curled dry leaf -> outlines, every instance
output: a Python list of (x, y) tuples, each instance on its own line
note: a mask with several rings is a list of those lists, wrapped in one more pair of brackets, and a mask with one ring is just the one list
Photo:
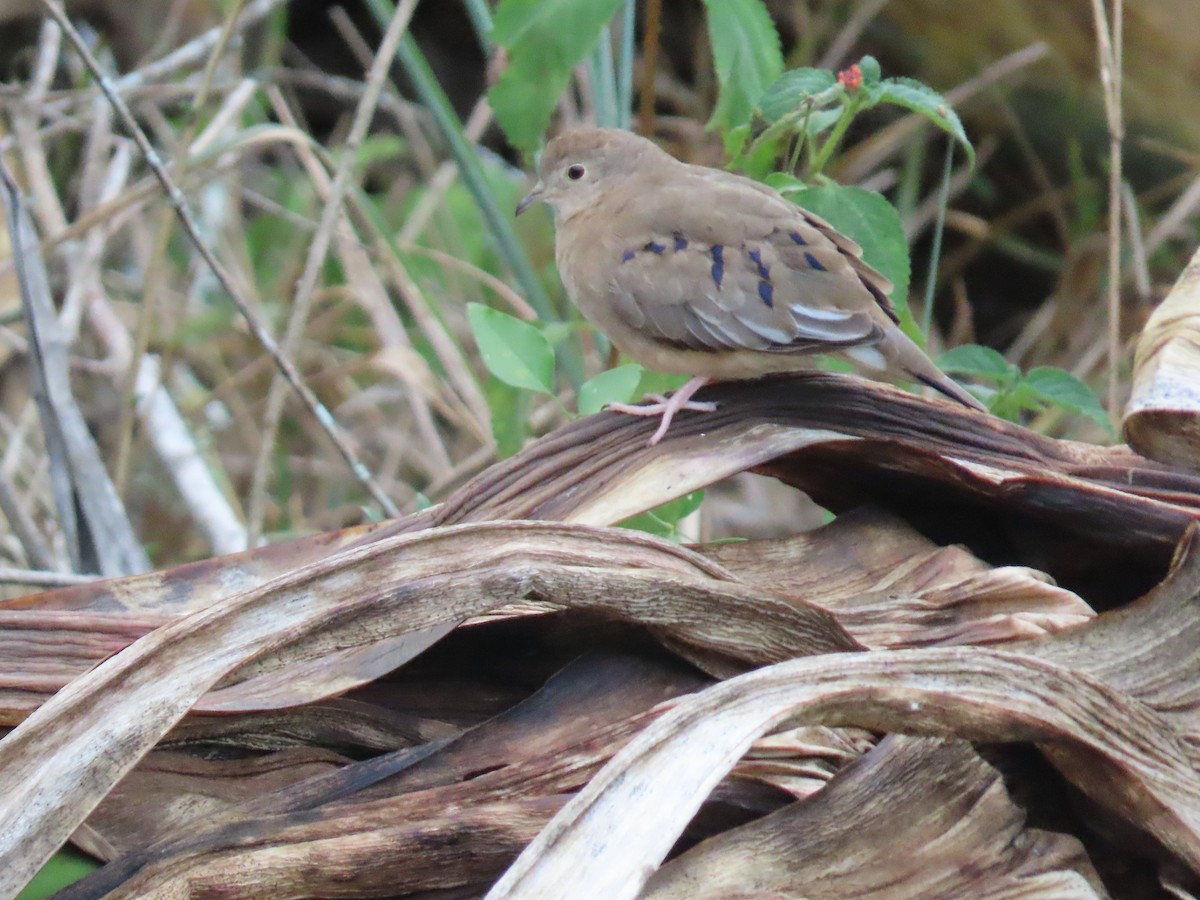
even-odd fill
[[(561, 805), (563, 792), (575, 789), (653, 716), (654, 707), (704, 685), (706, 680), (676, 664), (594, 652), (566, 667), (532, 697), (405, 766), (379, 768), (390, 756), (406, 762), (403, 752), (352, 764), (303, 784), (303, 801), (297, 804), (294, 791), (244, 795), (242, 802), (212, 811), (175, 835), (165, 814), (150, 812), (134, 831), (104, 813), (108, 800), (88, 823), (113, 842), (142, 839), (138, 850), (80, 883), (67, 896), (95, 896), (119, 886), (119, 896), (196, 893), (221, 887), (228, 896), (231, 873), (236, 873), (237, 896), (259, 896), (281, 890), (291, 866), (304, 872), (300, 892), (378, 893), (381, 886), (431, 890), (477, 884), (484, 890), (532, 834), (513, 827), (508, 804), (521, 803), (527, 823), (540, 811), (543, 821)], [(459, 838), (470, 841), (490, 826), (495, 834), (484, 841), (497, 851), (439, 867), (432, 865), (439, 852), (427, 843), (456, 833), (449, 821), (453, 811), (470, 810)], [(304, 870), (303, 861), (328, 852), (331, 841), (342, 841), (336, 865), (316, 873)], [(120, 787), (134, 801), (144, 801), (148, 774), (137, 767)], [(377, 850), (383, 841), (393, 841), (388, 853)], [(180, 783), (178, 796), (186, 797), (189, 785)], [(212, 866), (210, 857), (221, 855), (221, 866)], [(364, 864), (367, 851), (376, 854)]]
[(1132, 391), (1123, 422), (1123, 434), (1130, 444), (1146, 457), (1200, 471), (1200, 250), (1197, 251), (1169, 294), (1150, 316), (1139, 338), (1134, 362)]
[[(158, 857), (125, 854), (100, 876), (115, 890), (229, 889), (265, 878), (353, 878), (363, 892), (456, 888), (436, 857), (452, 848), (480, 862), (467, 879), (482, 890), (539, 826), (624, 742), (633, 739), (545, 833), (496, 890), (525, 889), (565, 862), (529, 863), (547, 848), (568, 847), (569, 867), (587, 875), (572, 847), (614, 852), (576, 834), (570, 820), (603, 830), (619, 820), (619, 864), (605, 869), (620, 895), (642, 882), (679, 836), (698, 841), (778, 808), (788, 791), (805, 795), (867, 745), (847, 733), (773, 734), (802, 724), (944, 734), (989, 741), (1036, 741), (1075, 786), (1195, 867), (1197, 858), (1190, 658), (1180, 648), (1195, 645), (1183, 562), (1152, 605), (1171, 631), (1154, 631), (1135, 607), (1062, 632), (1090, 614), (1079, 599), (1020, 566), (991, 570), (962, 550), (938, 548), (894, 519), (867, 512), (793, 540), (690, 551), (637, 534), (595, 528), (752, 466), (803, 486), (833, 508), (878, 501), (935, 536), (962, 538), (992, 559), (1023, 565), (1037, 562), (1112, 603), (1161, 578), (1175, 541), (1200, 514), (1200, 479), (1120, 450), (1075, 446), (856, 379), (815, 375), (761, 384), (718, 387), (719, 412), (680, 418), (659, 448), (646, 448), (646, 423), (607, 413), (571, 424), (480, 475), (442, 505), (414, 517), (150, 576), (44, 594), (4, 606), (0, 623), (0, 689), (6, 717), (21, 724), (0, 744), (0, 891), (15, 890), (160, 740), (206, 740), (277, 751), (286, 728), (374, 756), (276, 794), (230, 804), (212, 832), (162, 824)], [(567, 750), (526, 754), (520, 726), (509, 732), (513, 758), (475, 755), (466, 770), (438, 758), (457, 731), (451, 719), (413, 708), (400, 721), (364, 711), (340, 729), (288, 707), (353, 689), (368, 703), (388, 695), (374, 680), (432, 645), (540, 621), (560, 641), (546, 606), (634, 624), (723, 682), (661, 713), (645, 695)], [(487, 611), (532, 602), (543, 614), (453, 628)], [(226, 730), (184, 713), (202, 709), (282, 711), (238, 716)], [(1103, 658), (1141, 666), (1147, 682), (1124, 681), (1104, 668)], [(1002, 642), (1017, 653), (938, 645), (961, 640)], [(631, 806), (604, 789), (622, 783), (647, 789)], [(519, 517), (558, 519), (583, 525), (490, 521)], [(1126, 631), (1140, 635), (1136, 651), (1117, 647)], [(451, 810), (471, 809), (455, 832)], [(926, 648), (863, 653), (863, 646)], [(761, 738), (760, 749), (739, 765), (743, 752)]]
[[(799, 659), (770, 666), (728, 680), (684, 701), (641, 733), (565, 806), (489, 893), (488, 898), (636, 898), (702, 800), (759, 735), (782, 722), (797, 719), (913, 733), (954, 733), (976, 741), (1045, 741), (1074, 743), (1114, 763), (1098, 778), (1073, 768), (1076, 783), (1100, 803), (1117, 803), (1119, 814), (1129, 815), (1128, 799), (1139, 796), (1138, 820), (1193, 868), (1200, 864), (1200, 784), (1192, 751), (1155, 711), (1091, 678), (1028, 657), (980, 648), (938, 648)], [(1113, 794), (1111, 777), (1122, 789)]]
[(724, 543), (698, 548), (750, 584), (830, 610), (854, 638), (871, 649), (1003, 642), (1042, 635), (1086, 622), (1095, 614), (1077, 595), (1053, 585), (1043, 573), (1020, 567), (992, 568), (959, 547), (939, 547), (895, 517), (875, 510), (859, 509), (841, 516), (826, 527), (779, 540)]
[[(641, 734), (565, 806), (488, 895), (493, 900), (505, 897), (636, 897), (700, 801), (757, 737), (782, 722), (804, 721), (921, 734), (950, 733), (976, 741), (1037, 741), (1062, 773), (1102, 809), (1151, 833), (1194, 871), (1200, 870), (1200, 747), (1195, 686), (1200, 682), (1195, 646), (1200, 637), (1200, 527), (1191, 528), (1169, 576), (1158, 590), (1137, 604), (1071, 631), (1016, 646), (1028, 652), (1000, 652), (979, 648), (928, 649), (796, 659), (730, 679), (684, 701)], [(790, 883), (793, 892), (808, 897), (808, 883)]]
[[(855, 648), (830, 614), (759, 595), (698, 554), (638, 533), (516, 522), (453, 527), (391, 537), (352, 549), (223, 600), (199, 612), (159, 628), (58, 692), (0, 744), (0, 816), (7, 826), (0, 834), (0, 889), (22, 885), (120, 779), (207, 691), (285, 668), (288, 664), (401, 634), (425, 632), (531, 595), (566, 606), (602, 609), (667, 630), (680, 645), (699, 649), (713, 666), (728, 670), (797, 655)], [(722, 612), (697, 621), (696, 606)], [(761, 640), (763, 621), (774, 623), (769, 640)], [(65, 728), (71, 735), (51, 739)]]
[[(713, 837), (663, 866), (651, 877), (640, 896), (648, 900), (704, 900), (744, 896), (827, 898), (963, 898), (1090, 898), (1107, 896), (1080, 843), (1072, 837), (1024, 828), (1024, 812), (1009, 799), (999, 775), (964, 742), (890, 736), (862, 759), (838, 773), (824, 791), (807, 802), (791, 804), (754, 822)], [(948, 810), (964, 810), (948, 828)]]

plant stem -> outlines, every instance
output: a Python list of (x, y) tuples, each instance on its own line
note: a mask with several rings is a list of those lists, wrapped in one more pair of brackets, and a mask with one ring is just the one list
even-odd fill
[(936, 219), (932, 236), (932, 244), (922, 317), (922, 336), (928, 337), (932, 323), (933, 308), (941, 250), (944, 233), (945, 214), (948, 203), (954, 143), (953, 138), (947, 137), (942, 183)]
[(632, 117), (633, 89), (634, 43), (636, 24), (636, 0), (626, 0), (622, 13), (621, 22), (617, 79), (618, 127), (629, 130)]
[(842, 113), (831, 132), (829, 137), (816, 153), (812, 161), (810, 171), (810, 177), (815, 177), (820, 174), (839, 144), (860, 107), (859, 101), (851, 98), (846, 104)]
[(656, 74), (661, 18), (662, 0), (647, 0), (646, 6), (643, 42), (643, 62), (639, 116), (639, 132), (648, 137), (653, 133), (655, 104), (655, 94), (654, 83)]
[(597, 115), (597, 124), (603, 127), (618, 127), (619, 117), (617, 102), (618, 89), (612, 49), (612, 40), (610, 27), (605, 27), (592, 55), (591, 64), (591, 84), (594, 104)]
[(492, 51), (490, 36), (492, 28), (492, 17), (485, 0), (463, 0), (475, 31), (476, 36), (485, 55), (489, 55)]

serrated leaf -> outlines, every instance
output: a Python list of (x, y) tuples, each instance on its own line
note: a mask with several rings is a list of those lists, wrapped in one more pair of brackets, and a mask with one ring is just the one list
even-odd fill
[(843, 111), (840, 107), (815, 111), (806, 121), (808, 137), (815, 137), (831, 129), (843, 115)]
[(811, 68), (797, 68), (785, 72), (765, 91), (759, 103), (758, 111), (764, 119), (773, 123), (800, 107), (805, 101), (832, 88), (836, 82), (833, 73), (827, 70)]
[(549, 341), (536, 327), (505, 313), (477, 303), (470, 303), (468, 307), (468, 319), (483, 360), (490, 372), (508, 385), (549, 394), (553, 391), (554, 353)]
[(858, 187), (832, 184), (789, 193), (789, 199), (827, 220), (836, 228), (861, 245), (865, 261), (891, 281), (894, 287), (890, 297), (900, 316), (902, 324), (912, 321), (907, 302), (907, 293), (910, 276), (910, 264), (907, 243), (898, 211), (881, 195)]
[(580, 415), (591, 415), (598, 412), (609, 403), (628, 403), (634, 398), (644, 371), (640, 365), (626, 364), (600, 373), (583, 384), (579, 389), (577, 403)]
[(948, 373), (971, 375), (990, 379), (997, 382), (1004, 382), (1013, 376), (1013, 366), (999, 353), (991, 348), (974, 344), (969, 344), (956, 347), (941, 354), (936, 361), (939, 368)]
[(583, 60), (596, 44), (622, 0), (501, 0), (495, 11), (491, 40), (507, 50), (509, 63), (489, 92), (489, 101), (499, 123), (514, 146), (529, 152), (536, 147), (549, 122), (551, 114), (570, 79), (573, 67)]
[(1084, 382), (1070, 373), (1054, 367), (1041, 366), (1030, 370), (1024, 377), (1024, 385), (1041, 399), (1073, 412), (1081, 414), (1097, 422), (1110, 431), (1112, 427), (1109, 417), (1096, 393)]
[(864, 86), (877, 85), (881, 80), (881, 68), (879, 63), (872, 55), (864, 55), (860, 60), (858, 64), (862, 73)]
[(766, 90), (783, 72), (783, 60), (779, 36), (762, 0), (704, 0), (707, 10), (708, 27), (719, 88), (718, 103), (707, 126), (723, 131), (746, 123)]
[(891, 78), (880, 82), (876, 102), (897, 105), (922, 115), (956, 139), (963, 147), (968, 156), (970, 167), (975, 167), (975, 151), (968, 138), (957, 114), (940, 94), (921, 82), (908, 78)]

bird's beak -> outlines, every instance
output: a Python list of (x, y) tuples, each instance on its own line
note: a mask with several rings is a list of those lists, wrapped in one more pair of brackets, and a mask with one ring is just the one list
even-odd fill
[(515, 211), (515, 215), (519, 216), (534, 203), (541, 200), (544, 189), (542, 184), (539, 180), (518, 204)]

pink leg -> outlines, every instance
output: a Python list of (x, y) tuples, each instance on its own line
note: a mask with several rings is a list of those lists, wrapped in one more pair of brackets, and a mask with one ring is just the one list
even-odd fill
[(656, 445), (665, 434), (675, 414), (681, 410), (711, 412), (717, 408), (716, 403), (694, 401), (690, 399), (700, 388), (709, 383), (710, 379), (702, 376), (695, 376), (667, 398), (657, 395), (649, 395), (647, 399), (655, 401), (649, 404), (639, 405), (612, 403), (607, 405), (605, 409), (637, 416), (662, 415), (659, 427), (649, 442), (650, 446)]

